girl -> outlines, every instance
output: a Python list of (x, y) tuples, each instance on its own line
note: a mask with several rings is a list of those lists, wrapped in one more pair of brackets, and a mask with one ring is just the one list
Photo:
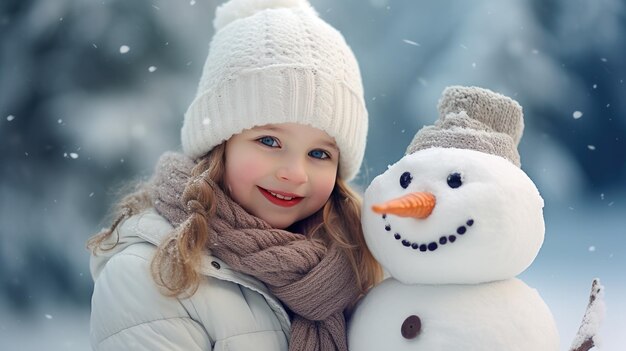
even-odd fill
[(196, 97), (185, 115), (181, 136), (184, 154), (166, 153), (160, 158), (152, 180), (121, 200), (113, 226), (90, 239), (88, 246), (92, 250), (91, 271), (94, 278), (90, 337), (94, 350), (347, 350), (345, 319), (358, 297), (382, 278), (382, 272), (365, 245), (360, 225), (360, 200), (346, 183), (356, 175), (362, 161), (367, 131), (367, 118), (358, 64), (340, 33), (321, 20), (305, 0), (233, 0), (217, 8), (214, 34)]

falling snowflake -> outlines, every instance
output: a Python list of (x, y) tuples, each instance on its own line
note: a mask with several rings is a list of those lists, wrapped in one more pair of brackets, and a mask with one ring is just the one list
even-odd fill
[(149, 73), (150, 71), (151, 73), (156, 71), (157, 69), (157, 67), (155, 66), (150, 66), (148, 69)]
[(70, 153), (69, 155), (72, 159), (76, 159), (80, 156), (76, 153)]
[(45, 318), (51, 320), (53, 318), (52, 315), (48, 314), (45, 314)]
[(10, 115), (6, 118), (8, 122), (9, 120), (9, 122), (15, 119), (15, 116), (11, 115)]
[(588, 248), (589, 252), (594, 252), (596, 249), (596, 247), (592, 245), (593, 246), (591, 246)]
[(209, 118), (205, 118), (202, 120), (202, 124), (204, 125), (208, 125), (207, 126), (210, 124), (210, 120)]
[(574, 111), (573, 113), (573, 117), (574, 119), (578, 119), (582, 117), (583, 115), (584, 114), (580, 111)]
[(596, 150), (596, 147), (593, 145), (587, 145), (587, 148), (592, 151)]
[(410, 45), (417, 46), (422, 46), (418, 43), (407, 39), (403, 39), (403, 42)]
[(126, 45), (122, 45), (119, 50), (121, 54), (125, 54), (129, 52), (130, 48), (130, 47)]
[(197, 3), (196, 2), (195, 0), (191, 0), (190, 3), (191, 6), (193, 6)]

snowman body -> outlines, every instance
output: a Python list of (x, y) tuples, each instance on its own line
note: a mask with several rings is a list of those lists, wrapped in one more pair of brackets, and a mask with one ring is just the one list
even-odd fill
[[(536, 257), (544, 239), (543, 201), (534, 184), (521, 169), (502, 157), (472, 150), (451, 148), (429, 148), (406, 156), (372, 181), (365, 194), (362, 224), (368, 248), (391, 277), (371, 290), (358, 305), (349, 325), (349, 348), (354, 351), (369, 350), (508, 350), (558, 351), (559, 346), (558, 333), (551, 313), (537, 292), (515, 277), (526, 269)], [(435, 202), (427, 216), (416, 218), (372, 211), (374, 205), (406, 197), (412, 194), (428, 194)], [(420, 318), (419, 334), (406, 336), (403, 325), (411, 315)]]
[[(549, 351), (559, 350), (558, 333), (553, 322), (550, 311), (536, 291), (517, 278), (489, 283), (465, 285), (455, 284), (428, 285), (418, 284), (406, 285), (390, 277), (371, 290), (358, 307), (352, 318), (349, 333), (350, 350), (360, 351), (389, 350), (401, 351), (408, 350), (480, 351), (493, 350), (520, 351), (536, 350)], [(419, 335), (412, 339), (403, 337), (401, 329), (406, 320), (413, 315), (420, 316), (422, 329)]]

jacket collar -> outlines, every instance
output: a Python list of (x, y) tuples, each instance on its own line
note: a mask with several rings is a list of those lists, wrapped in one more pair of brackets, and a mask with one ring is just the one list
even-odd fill
[[(98, 251), (97, 255), (91, 255), (90, 268), (93, 279), (97, 278), (109, 259), (129, 246), (136, 243), (148, 242), (156, 246), (163, 242), (175, 228), (152, 207), (143, 212), (130, 217), (120, 224), (114, 233), (103, 243), (105, 247), (109, 246), (114, 248), (104, 251)], [(201, 258), (200, 274), (235, 283), (261, 294), (276, 313), (281, 316), (279, 320), (283, 330), (289, 338), (290, 332), (290, 323), (289, 318), (283, 306), (269, 291), (265, 284), (253, 277), (231, 269), (226, 263), (209, 253)]]
[[(115, 231), (103, 244), (104, 247), (114, 247), (110, 250), (99, 250), (96, 255), (92, 255), (90, 265), (90, 269), (94, 280), (97, 278), (109, 259), (117, 253), (122, 251), (127, 247), (133, 244), (143, 242), (148, 242), (156, 246), (163, 242), (174, 229), (174, 227), (152, 207), (140, 213), (130, 217), (121, 223)], [(230, 268), (226, 263), (209, 253), (202, 257), (200, 269), (200, 273), (204, 275), (241, 284), (266, 296), (271, 296), (271, 294), (265, 285), (255, 278), (241, 273)]]
[[(139, 237), (157, 246), (166, 239), (166, 238), (175, 228), (153, 208), (151, 208), (137, 216), (136, 220), (130, 222), (131, 217), (128, 224), (130, 231)], [(200, 274), (234, 282), (263, 293), (265, 295), (271, 295), (265, 284), (254, 278), (234, 270), (223, 261), (209, 254), (202, 257), (200, 269)]]

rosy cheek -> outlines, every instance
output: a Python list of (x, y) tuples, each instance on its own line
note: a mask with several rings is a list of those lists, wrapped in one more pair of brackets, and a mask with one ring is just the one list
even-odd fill
[[(257, 184), (257, 179), (261, 176), (262, 168), (261, 170), (262, 162), (258, 157), (244, 157), (246, 156), (235, 159), (227, 159), (226, 168), (226, 183), (229, 187), (232, 193), (231, 195), (237, 199), (238, 195), (242, 195), (244, 193), (249, 193)], [(246, 155), (245, 153), (241, 153), (238, 155)]]
[(324, 176), (320, 178), (320, 181), (316, 185), (316, 193), (319, 194), (319, 199), (323, 205), (330, 196), (335, 184), (335, 176)]

